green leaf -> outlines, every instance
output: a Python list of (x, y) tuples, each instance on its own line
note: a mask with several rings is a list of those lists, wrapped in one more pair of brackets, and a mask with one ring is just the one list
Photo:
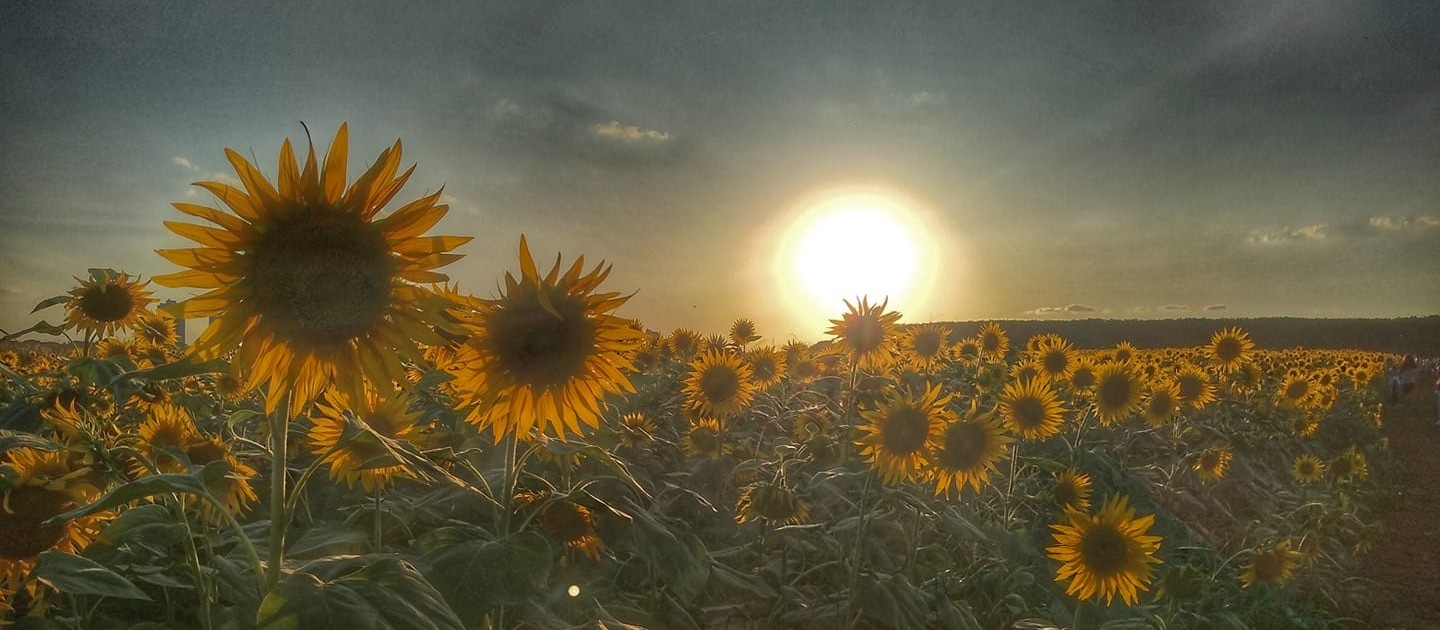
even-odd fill
[(50, 452), (61, 450), (62, 446), (52, 441), (30, 433), (13, 431), (5, 429), (0, 429), (0, 454), (15, 448), (28, 448)]
[(67, 294), (63, 294), (44, 299), (35, 306), (31, 312), (32, 314), (44, 309), (63, 303), (69, 300), (71, 296)]
[(499, 606), (519, 604), (545, 589), (548, 582), (552, 559), (550, 544), (540, 535), (526, 532), (497, 541), (471, 540), (439, 549), (426, 558), (430, 567), (428, 575), (463, 622), (471, 626)]
[(101, 531), (98, 541), (114, 547), (133, 542), (160, 545), (167, 545), (173, 542), (179, 541), (184, 532), (182, 525), (176, 522), (173, 513), (166, 506), (158, 504), (145, 504), (124, 511)]
[[(90, 504), (58, 515), (46, 522), (48, 524), (63, 522), (114, 508), (141, 499), (163, 494), (179, 493), (190, 494), (211, 498), (203, 482), (195, 476), (187, 474), (168, 473), (149, 476), (130, 482), (111, 491)], [(224, 464), (223, 460), (211, 464)]]
[(395, 556), (372, 555), (336, 557), (313, 562), (288, 576), (267, 594), (260, 607), (257, 622), (259, 630), (465, 630), (464, 626), (435, 589), (412, 565)]
[(101, 386), (109, 386), (116, 378), (125, 372), (110, 360), (82, 357), (72, 362), (68, 368), (68, 372), (85, 384)]
[(229, 365), (226, 361), (218, 359), (202, 362), (198, 362), (187, 358), (174, 362), (158, 366), (132, 374), (132, 376), (152, 381), (161, 381), (203, 374), (224, 372), (229, 369)]
[(67, 327), (61, 325), (57, 325), (51, 324), (46, 321), (42, 320), (30, 328), (34, 332), (55, 336), (63, 335)]
[(710, 578), (712, 561), (707, 549), (701, 540), (692, 533), (686, 532), (674, 533), (646, 510), (625, 499), (622, 505), (633, 519), (636, 553), (654, 566), (661, 582), (684, 603), (689, 604), (703, 592)]
[(62, 592), (75, 595), (92, 595), (130, 599), (149, 600), (148, 596), (125, 578), (95, 562), (86, 558), (59, 552), (47, 551), (40, 554), (30, 577)]

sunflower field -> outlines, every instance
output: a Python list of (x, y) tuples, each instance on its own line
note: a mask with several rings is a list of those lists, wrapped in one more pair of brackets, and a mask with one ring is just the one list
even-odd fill
[[(1380, 532), (1375, 512), (1387, 470), (1377, 376), (1389, 356), (1357, 351), (1261, 350), (1243, 329), (1219, 329), (1204, 347), (1078, 349), (1056, 334), (1011, 340), (1002, 327), (909, 323), (879, 298), (844, 303), (821, 343), (772, 345), (749, 319), (725, 331), (658, 333), (620, 314), (629, 288), (606, 285), (609, 267), (577, 259), (538, 266), (522, 236), (518, 262), (493, 297), (477, 298), (439, 271), (470, 238), (429, 233), (448, 211), (439, 194), (395, 202), (413, 169), (402, 171), (399, 141), (349, 180), (347, 130), (342, 126), (322, 160), (310, 147), (301, 164), (287, 140), (273, 181), (238, 153), (227, 152), (240, 185), (202, 182), (217, 204), (175, 203), (176, 210), (204, 223), (166, 222), (195, 247), (159, 251), (178, 271), (147, 280), (108, 269), (93, 270), (36, 310), (64, 309), (64, 318), (4, 336), (51, 336), (53, 351), (9, 350), (0, 355), (0, 624), (15, 628), (134, 629), (869, 628), (953, 629), (1324, 628), (1338, 625), (1371, 588), (1351, 575)], [(159, 308), (150, 284), (193, 290), (189, 300)], [(177, 320), (210, 321), (188, 346), (177, 336)]]

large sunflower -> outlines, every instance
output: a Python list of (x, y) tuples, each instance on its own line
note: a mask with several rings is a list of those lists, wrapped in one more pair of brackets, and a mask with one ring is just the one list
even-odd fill
[(416, 423), (419, 413), (410, 411), (409, 396), (399, 395), (384, 399), (374, 392), (368, 392), (363, 405), (353, 405), (344, 394), (332, 389), (325, 392), (314, 408), (313, 425), (308, 434), (312, 452), (318, 457), (325, 456), (332, 480), (343, 480), (351, 488), (358, 481), (367, 493), (388, 488), (396, 477), (409, 476), (409, 469), (401, 462), (395, 461), (389, 450), (372, 435), (351, 426), (347, 414), (382, 436), (397, 440), (408, 440), (416, 434)]
[(864, 369), (883, 369), (889, 367), (894, 359), (890, 342), (894, 335), (895, 326), (901, 317), (900, 313), (886, 310), (888, 299), (872, 306), (864, 296), (854, 304), (845, 299), (847, 311), (839, 320), (830, 320), (831, 325), (826, 334), (833, 336), (841, 346), (847, 350), (855, 366)]
[(1255, 345), (1246, 332), (1238, 327), (1231, 327), (1214, 333), (1207, 349), (1210, 355), (1221, 369), (1228, 372), (1236, 369), (1246, 362), (1248, 356)]
[[(94, 540), (102, 523), (109, 515), (98, 514), (58, 523), (46, 523), (53, 517), (94, 500), (100, 491), (86, 480), (91, 471), (73, 467), (66, 453), (21, 448), (5, 452), (0, 478), (9, 477), (9, 487), (0, 498), (0, 590), (10, 592), (18, 590), (41, 552), (54, 551), (76, 554)], [(4, 601), (0, 599), (0, 618), (3, 618)], [(35, 582), (27, 584), (34, 594)]]
[(779, 383), (786, 373), (786, 360), (785, 353), (780, 350), (768, 346), (753, 349), (746, 352), (746, 359), (751, 370), (753, 382), (758, 389), (765, 390)]
[(101, 339), (135, 327), (140, 322), (149, 304), (154, 302), (151, 292), (144, 290), (148, 283), (141, 283), (138, 277), (132, 279), (128, 274), (107, 269), (92, 269), (87, 280), (75, 278), (79, 286), (71, 290), (65, 305), (67, 324)]
[(1293, 548), (1290, 540), (1285, 540), (1268, 549), (1257, 550), (1249, 562), (1242, 568), (1241, 579), (1244, 587), (1249, 588), (1261, 583), (1282, 584), (1291, 578), (1300, 561), (1301, 553)]
[(918, 396), (911, 393), (892, 392), (872, 409), (861, 411), (861, 417), (868, 422), (860, 428), (863, 434), (856, 444), (861, 447), (860, 454), (867, 459), (887, 484), (916, 479), (949, 425), (957, 420), (957, 415), (946, 407), (951, 399), (950, 395), (942, 393), (937, 384)]
[(995, 322), (987, 322), (981, 326), (977, 334), (979, 348), (982, 355), (991, 360), (998, 360), (1003, 358), (1009, 349), (1009, 339), (1007, 333)]
[(434, 270), (461, 258), (448, 252), (468, 241), (469, 237), (422, 235), (448, 212), (439, 191), (412, 202), (377, 220), (376, 215), (395, 197), (414, 169), (396, 176), (401, 159), (400, 141), (382, 152), (369, 169), (347, 188), (348, 130), (342, 124), (322, 164), (317, 164), (312, 144), (302, 171), (287, 139), (280, 149), (277, 187), (236, 151), (225, 151), (245, 190), (217, 182), (195, 184), (214, 194), (231, 212), (189, 203), (172, 204), (182, 213), (209, 221), (216, 227), (166, 221), (172, 232), (199, 243), (199, 248), (159, 250), (161, 256), (189, 270), (153, 278), (162, 286), (199, 288), (207, 291), (180, 304), (170, 313), (181, 318), (212, 318), (212, 322), (190, 348), (193, 355), (208, 360), (238, 349), (232, 365), (249, 370), (246, 391), (267, 383), (265, 410), (274, 411), (289, 393), (289, 416), (295, 416), (332, 381), (349, 395), (360, 399), (367, 379), (383, 390), (405, 379), (402, 359), (420, 359), (416, 341), (437, 346), (447, 342), (430, 327), (444, 324), (442, 300), (413, 283), (438, 283), (448, 279)]
[(1096, 384), (1094, 390), (1094, 406), (1101, 425), (1111, 425), (1125, 420), (1140, 406), (1142, 395), (1140, 379), (1131, 370), (1128, 364), (1113, 362), (1098, 367), (1096, 374)]
[(1013, 439), (1004, 433), (999, 420), (993, 412), (980, 413), (973, 404), (965, 419), (947, 425), (934, 444), (934, 454), (930, 469), (936, 483), (935, 494), (950, 497), (952, 490), (959, 494), (966, 485), (978, 492), (983, 484), (988, 483), (990, 474), (996, 470), (996, 463), (1005, 456)]
[(1000, 399), (1000, 408), (1008, 427), (1027, 441), (1038, 441), (1047, 439), (1060, 431), (1064, 420), (1064, 410), (1052, 387), (1042, 379), (1028, 379), (1019, 381), (1013, 381), (1005, 386)]
[(750, 366), (746, 364), (734, 353), (712, 350), (704, 353), (691, 364), (689, 374), (684, 383), (684, 390), (691, 408), (697, 410), (703, 417), (720, 419), (738, 414), (748, 406), (754, 395), (756, 389)]
[(1055, 578), (1057, 582), (1070, 580), (1066, 593), (1082, 600), (1104, 597), (1108, 605), (1117, 594), (1128, 605), (1135, 605), (1141, 591), (1148, 591), (1155, 565), (1162, 563), (1156, 556), (1162, 541), (1161, 537), (1146, 534), (1155, 521), (1153, 514), (1138, 518), (1125, 497), (1118, 494), (1106, 502), (1096, 514), (1090, 515), (1072, 508), (1065, 511), (1068, 522), (1051, 525), (1056, 545), (1047, 549), (1049, 557), (1061, 563)]
[(899, 337), (901, 353), (911, 369), (927, 374), (941, 369), (949, 358), (950, 348), (948, 341), (949, 328), (940, 324), (927, 324), (911, 327)]
[(559, 256), (555, 264), (543, 278), (534, 263), (525, 238), (521, 237), (519, 250), (521, 279), (505, 274), (505, 295), (493, 300), (466, 299), (466, 308), (455, 312), (472, 334), (456, 356), (456, 386), (464, 405), (473, 406), (467, 420), (491, 431), (496, 442), (512, 431), (524, 437), (535, 426), (564, 440), (569, 433), (580, 434), (582, 424), (597, 428), (605, 394), (635, 391), (625, 373), (634, 369), (629, 356), (645, 335), (626, 320), (609, 314), (630, 298), (614, 292), (596, 293), (611, 269), (602, 262), (583, 274), (584, 257), (580, 257), (562, 275)]
[(1051, 380), (1058, 381), (1068, 379), (1073, 373), (1076, 367), (1076, 351), (1071, 343), (1055, 335), (1049, 335), (1040, 339), (1036, 346), (1030, 353), (1037, 363), (1042, 373)]

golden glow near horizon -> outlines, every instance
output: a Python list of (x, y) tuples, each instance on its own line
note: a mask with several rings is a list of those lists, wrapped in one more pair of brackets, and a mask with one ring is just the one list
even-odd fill
[(782, 229), (771, 271), (792, 322), (800, 330), (822, 330), (826, 321), (844, 312), (844, 301), (867, 295), (873, 303), (889, 298), (890, 308), (906, 314), (909, 321), (919, 321), (911, 315), (922, 316), (934, 300), (934, 284), (941, 256), (933, 228), (925, 223), (917, 210), (896, 196), (877, 192), (844, 192), (825, 195), (800, 205), (799, 212)]

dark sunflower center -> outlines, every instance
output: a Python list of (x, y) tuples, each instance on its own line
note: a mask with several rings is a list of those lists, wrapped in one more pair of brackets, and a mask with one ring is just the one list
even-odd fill
[(760, 357), (753, 360), (751, 366), (753, 374), (758, 381), (769, 381), (774, 377), (777, 371), (775, 362), (771, 359), (767, 357)]
[(187, 449), (186, 453), (190, 461), (193, 466), (204, 466), (212, 462), (222, 460), (226, 453), (221, 447), (210, 441), (205, 441), (198, 444)]
[(1202, 455), (1201, 462), (1202, 467), (1208, 470), (1213, 470), (1217, 469), (1220, 463), (1220, 458), (1218, 454), (1211, 452), (1207, 452)]
[(1157, 393), (1150, 398), (1147, 411), (1150, 415), (1158, 417), (1169, 415), (1174, 407), (1174, 402), (1169, 395)]
[(589, 535), (592, 529), (592, 524), (588, 510), (582, 506), (566, 501), (559, 501), (546, 507), (541, 516), (541, 524), (549, 533), (558, 539), (566, 542), (577, 541)]
[(1061, 506), (1074, 504), (1079, 499), (1079, 493), (1073, 482), (1067, 481), (1061, 481), (1056, 486), (1054, 492), (1054, 498)]
[(1193, 376), (1180, 377), (1178, 384), (1179, 394), (1182, 400), (1193, 400), (1199, 397), (1203, 392), (1203, 388), (1204, 384), (1202, 380)]
[(264, 234), (253, 252), (253, 296), (255, 308), (280, 339), (289, 343), (324, 346), (342, 343), (360, 336), (373, 329), (385, 317), (396, 269), (383, 235), (357, 214), (330, 209), (301, 209), (293, 216)]
[(849, 325), (846, 332), (846, 340), (851, 347), (861, 354), (870, 352), (880, 347), (884, 340), (884, 327), (875, 316), (847, 316)]
[(737, 340), (750, 340), (754, 334), (754, 327), (748, 324), (737, 324), (732, 332), (732, 336)]
[(1308, 384), (1304, 381), (1295, 381), (1286, 387), (1284, 394), (1286, 398), (1294, 400), (1302, 398), (1305, 396), (1308, 390)]
[(1092, 387), (1095, 383), (1095, 374), (1091, 371), (1087, 369), (1083, 369), (1075, 372), (1072, 376), (1072, 384), (1076, 387), (1081, 389)]
[(1046, 353), (1043, 358), (1044, 369), (1051, 374), (1062, 374), (1067, 368), (1069, 361), (1068, 356), (1063, 351), (1053, 350)]
[(19, 561), (33, 558), (42, 552), (53, 548), (64, 536), (64, 524), (43, 526), (43, 522), (63, 512), (68, 503), (65, 494), (34, 487), (20, 487), (10, 491), (7, 503), (10, 513), (0, 513), (0, 560)]
[(943, 448), (938, 457), (943, 467), (950, 470), (970, 470), (979, 467), (989, 446), (990, 437), (980, 425), (972, 422), (961, 422), (952, 426), (946, 431)]
[(718, 437), (716, 433), (711, 429), (707, 427), (700, 427), (692, 430), (689, 437), (692, 443), (698, 452), (706, 454), (717, 452), (719, 446)]
[(730, 401), (738, 394), (740, 386), (739, 376), (734, 370), (727, 366), (720, 365), (708, 368), (701, 376), (700, 387), (703, 394), (708, 401), (716, 403), (724, 403)]
[(942, 337), (940, 333), (936, 331), (924, 331), (917, 334), (913, 342), (915, 352), (922, 357), (933, 357), (938, 355), (942, 348)]
[(1128, 350), (1119, 350), (1115, 352), (1114, 359), (1118, 362), (1124, 363), (1129, 361), (1132, 357), (1132, 353)]
[(1046, 410), (1040, 400), (1032, 396), (1027, 396), (1014, 401), (1011, 406), (1013, 419), (1018, 426), (1024, 429), (1039, 427), (1046, 418)]
[(491, 323), (490, 338), (500, 365), (522, 384), (539, 387), (559, 387), (584, 374), (587, 360), (593, 352), (596, 341), (596, 325), (587, 316), (587, 308), (584, 300), (555, 287), (537, 289), (543, 291), (552, 310), (546, 308), (535, 288), (507, 298)]
[(1221, 362), (1228, 363), (1238, 359), (1241, 353), (1242, 346), (1239, 339), (1231, 337), (1226, 337), (1219, 340), (1215, 347), (1215, 352), (1217, 357)]
[(1086, 567), (1093, 573), (1099, 576), (1109, 576), (1121, 571), (1127, 566), (1129, 557), (1129, 547), (1127, 537), (1112, 525), (1102, 524), (1093, 527), (1082, 536), (1080, 543), (1080, 553)]
[(923, 411), (911, 406), (902, 406), (889, 412), (889, 417), (882, 431), (882, 440), (887, 452), (901, 456), (908, 455), (918, 452), (924, 447), (929, 431), (929, 419)]
[(1316, 467), (1314, 463), (1309, 461), (1302, 461), (1297, 468), (1301, 476), (1313, 476), (1316, 471)]
[(134, 304), (133, 298), (128, 290), (118, 284), (102, 283), (85, 291), (81, 297), (79, 305), (80, 310), (89, 318), (101, 322), (113, 322), (122, 320), (131, 314)]
[(1280, 552), (1272, 551), (1259, 553), (1255, 561), (1255, 576), (1258, 581), (1272, 581), (1282, 579), (1286, 562)]
[(1107, 408), (1118, 408), (1127, 404), (1130, 400), (1133, 390), (1132, 382), (1122, 374), (1117, 374), (1105, 379), (1100, 385), (1098, 396), (1099, 401)]
[(751, 503), (761, 516), (773, 521), (786, 521), (795, 515), (797, 504), (795, 497), (789, 492), (781, 488), (770, 486), (761, 486), (752, 491)]
[(1000, 344), (1000, 340), (999, 336), (992, 333), (986, 333), (981, 340), (981, 345), (984, 351), (988, 353), (992, 353), (999, 350)]

